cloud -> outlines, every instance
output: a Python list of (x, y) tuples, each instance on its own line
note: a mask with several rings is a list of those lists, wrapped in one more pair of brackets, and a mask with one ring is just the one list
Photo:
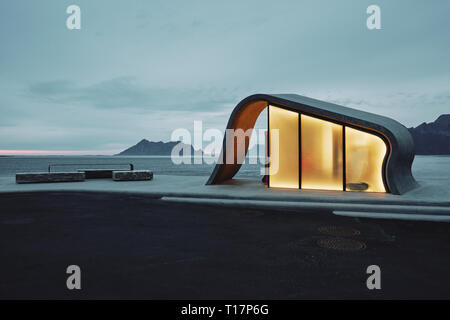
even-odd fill
[(237, 90), (224, 90), (212, 88), (166, 88), (148, 87), (141, 85), (134, 77), (120, 77), (84, 86), (80, 86), (73, 82), (66, 80), (57, 80), (35, 83), (30, 85), (26, 88), (25, 95), (30, 99), (36, 99), (40, 101), (60, 104), (75, 105), (81, 104), (103, 109), (170, 110), (217, 110), (231, 103), (235, 102), (239, 95)]
[(171, 130), (181, 127), (190, 128), (193, 120), (203, 120), (205, 126), (223, 129), (234, 106), (242, 99), (256, 92), (275, 93), (296, 93), (391, 117), (408, 126), (415, 126), (423, 121), (433, 121), (439, 114), (447, 113), (450, 102), (450, 70), (446, 62), (450, 47), (448, 39), (450, 1), (440, 1), (433, 6), (425, 2), (378, 0), (382, 10), (382, 30), (368, 31), (365, 25), (367, 3), (363, 1), (311, 1), (285, 0), (278, 2), (259, 0), (227, 2), (211, 1), (124, 1), (99, 0), (81, 2), (83, 20), (81, 32), (68, 31), (65, 26), (65, 3), (9, 1), (0, 2), (0, 12), (9, 12), (0, 21), (2, 45), (0, 52), (0, 148), (7, 145), (11, 148), (65, 148), (69, 145), (78, 148), (108, 148), (110, 142), (128, 146), (142, 138), (168, 140)]

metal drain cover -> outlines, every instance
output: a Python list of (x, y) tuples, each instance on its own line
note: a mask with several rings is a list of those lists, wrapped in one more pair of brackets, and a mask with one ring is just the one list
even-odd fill
[(317, 242), (318, 245), (323, 248), (330, 249), (345, 251), (356, 251), (364, 249), (366, 247), (365, 243), (358, 241), (349, 239), (339, 238), (327, 238), (323, 239), (319, 239)]
[(323, 226), (318, 228), (318, 231), (324, 234), (343, 237), (350, 236), (360, 235), (360, 231), (352, 228), (347, 227), (335, 226)]

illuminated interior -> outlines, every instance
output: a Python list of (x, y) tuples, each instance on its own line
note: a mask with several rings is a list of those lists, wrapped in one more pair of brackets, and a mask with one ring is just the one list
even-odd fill
[[(388, 149), (385, 143), (379, 136), (356, 129), (277, 107), (269, 106), (269, 153), (270, 157), (269, 170), (269, 187), (295, 188), (325, 190), (337, 190), (379, 192), (387, 192), (383, 180), (383, 162)], [(344, 162), (344, 129), (345, 131), (345, 165)], [(344, 180), (344, 164), (345, 166), (345, 183)], [(301, 132), (299, 142), (299, 127)]]
[(308, 189), (343, 190), (343, 129), (342, 125), (304, 115), (302, 113), (301, 120), (301, 188)]
[(269, 172), (269, 187), (295, 188), (299, 189), (299, 142), (298, 121), (299, 113), (272, 106), (269, 106), (269, 153), (270, 157)]
[(387, 151), (386, 145), (382, 139), (375, 135), (371, 134), (352, 128), (346, 127), (345, 137), (346, 151), (346, 189), (349, 191), (386, 192), (383, 181), (382, 172), (383, 160)]

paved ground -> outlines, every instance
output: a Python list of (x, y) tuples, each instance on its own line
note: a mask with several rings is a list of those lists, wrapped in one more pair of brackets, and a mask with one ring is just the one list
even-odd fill
[(225, 184), (209, 186), (204, 185), (207, 177), (199, 176), (178, 176), (158, 175), (151, 181), (117, 182), (107, 179), (94, 179), (81, 182), (26, 184), (16, 184), (13, 177), (6, 177), (0, 178), (0, 193), (61, 191), (80, 192), (84, 191), (139, 194), (163, 199), (167, 201), (187, 202), (200, 204), (208, 203), (217, 207), (232, 206), (240, 206), (258, 208), (271, 208), (277, 210), (296, 208), (301, 211), (310, 211), (319, 206), (322, 210), (335, 210), (343, 214), (366, 217), (368, 211), (373, 217), (393, 218), (393, 214), (402, 214), (402, 218), (407, 218), (414, 215), (411, 219), (417, 219), (439, 221), (450, 221), (450, 190), (447, 179), (433, 179), (422, 181), (419, 187), (403, 195), (396, 195), (384, 193), (376, 193), (306, 190), (265, 188), (260, 181), (247, 179), (234, 179)]
[[(379, 220), (342, 217), (323, 211), (289, 213), (271, 210), (256, 210), (168, 203), (145, 195), (65, 192), (0, 194), (0, 298), (148, 298), (153, 299), (176, 298), (196, 299), (285, 298), (450, 298), (450, 224), (446, 223)], [(82, 268), (82, 291), (67, 291), (65, 268), (72, 263)], [(378, 264), (382, 272), (382, 290), (370, 292), (365, 286), (367, 265)]]
[(419, 187), (403, 195), (396, 195), (385, 193), (351, 192), (295, 189), (266, 188), (259, 180), (251, 179), (234, 179), (225, 184), (217, 185), (204, 185), (208, 177), (202, 176), (185, 176), (155, 175), (153, 181), (140, 181), (116, 182), (109, 179), (92, 179), (81, 182), (53, 183), (21, 184), (16, 184), (14, 177), (0, 177), (0, 193), (42, 191), (58, 191), (62, 190), (73, 191), (99, 191), (140, 193), (161, 196), (192, 197), (242, 199), (285, 201), (306, 201), (310, 200), (327, 202), (329, 201), (363, 203), (411, 204), (428, 204), (446, 206), (450, 207), (450, 196), (449, 179), (442, 180), (420, 181)]

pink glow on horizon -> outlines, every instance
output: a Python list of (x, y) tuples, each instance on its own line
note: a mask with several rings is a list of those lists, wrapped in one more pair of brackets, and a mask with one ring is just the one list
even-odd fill
[(110, 155), (117, 154), (123, 150), (0, 150), (0, 155)]

